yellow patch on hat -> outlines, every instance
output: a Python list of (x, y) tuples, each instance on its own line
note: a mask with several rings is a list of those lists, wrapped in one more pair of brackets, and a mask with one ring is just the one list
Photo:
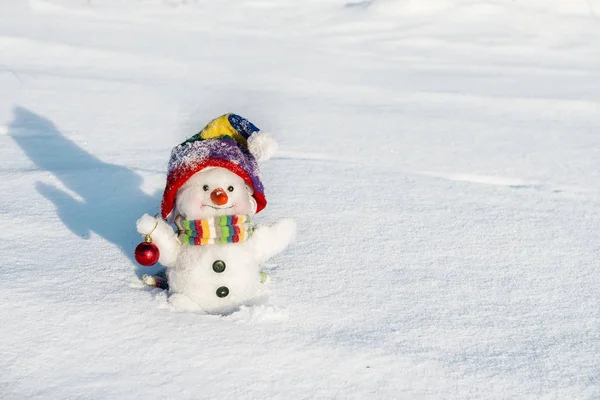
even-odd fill
[(226, 114), (213, 120), (199, 133), (201, 139), (205, 140), (212, 139), (219, 139), (228, 136), (234, 139), (238, 144), (243, 146), (247, 148), (248, 146), (247, 140), (233, 127), (229, 121), (229, 114)]

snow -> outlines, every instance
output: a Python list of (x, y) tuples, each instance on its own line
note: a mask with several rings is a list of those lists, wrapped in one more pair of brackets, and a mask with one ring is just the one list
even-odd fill
[[(402, 0), (289, 0), (34, 0), (0, 2), (0, 275), (0, 398), (293, 398), (600, 398), (599, 206), (600, 192), (600, 1)], [(298, 242), (265, 266), (271, 277), (269, 302), (222, 317), (172, 312), (162, 291), (145, 289), (137, 277), (153, 270), (136, 267), (131, 254), (141, 239), (134, 229), (137, 217), (158, 212), (170, 150), (219, 115), (230, 111), (244, 116), (277, 139), (281, 150), (260, 168), (269, 205), (257, 218), (265, 224), (287, 216), (298, 220)]]

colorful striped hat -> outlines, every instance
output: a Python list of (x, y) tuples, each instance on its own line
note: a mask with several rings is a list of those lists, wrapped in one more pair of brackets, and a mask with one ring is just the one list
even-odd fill
[(173, 210), (177, 192), (182, 185), (197, 172), (209, 167), (218, 167), (225, 168), (241, 177), (252, 190), (252, 194), (257, 204), (257, 212), (261, 211), (267, 204), (257, 161), (264, 161), (270, 158), (277, 148), (275, 140), (270, 136), (259, 131), (257, 127), (249, 121), (238, 115), (229, 113), (213, 120), (200, 132), (172, 149), (168, 167), (168, 174), (160, 212), (165, 220)]

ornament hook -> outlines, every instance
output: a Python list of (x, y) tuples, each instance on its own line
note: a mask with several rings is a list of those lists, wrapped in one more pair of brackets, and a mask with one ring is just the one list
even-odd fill
[[(155, 231), (158, 226), (158, 220), (155, 224), (154, 228), (149, 233), (145, 235), (144, 240), (146, 242), (151, 243), (152, 241), (151, 236), (154, 231)], [(159, 213), (155, 214), (154, 218), (155, 218), (160, 214), (157, 214)]]

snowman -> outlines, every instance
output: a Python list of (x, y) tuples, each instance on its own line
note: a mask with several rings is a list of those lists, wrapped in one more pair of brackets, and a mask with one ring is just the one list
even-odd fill
[[(281, 252), (294, 240), (297, 224), (291, 219), (283, 219), (271, 226), (253, 226), (251, 217), (266, 207), (266, 200), (257, 162), (269, 159), (278, 146), (273, 138), (263, 133), (249, 121), (235, 114), (227, 114), (210, 122), (202, 131), (174, 148), (169, 161), (167, 181), (161, 205), (162, 219), (145, 214), (137, 221), (137, 230), (159, 248), (158, 262), (165, 266), (168, 285), (168, 303), (177, 310), (224, 314), (233, 311), (242, 305), (251, 304), (261, 295), (267, 276), (259, 270), (262, 263)], [(177, 229), (173, 229), (167, 221), (173, 221)]]

